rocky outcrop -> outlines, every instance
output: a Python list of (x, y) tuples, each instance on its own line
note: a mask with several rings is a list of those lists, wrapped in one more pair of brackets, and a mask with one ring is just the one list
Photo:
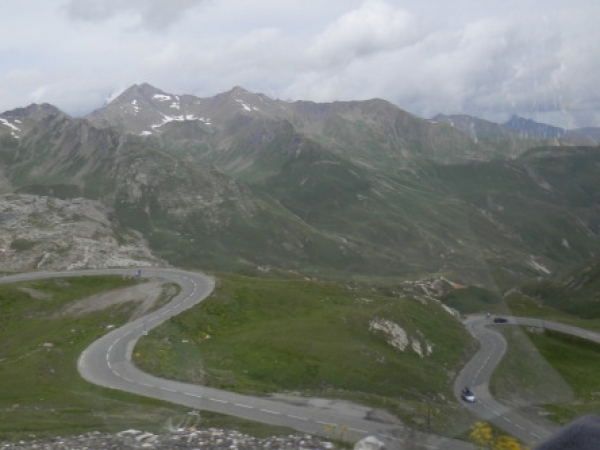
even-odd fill
[(166, 264), (153, 256), (141, 234), (121, 226), (114, 220), (114, 214), (102, 203), (88, 199), (78, 198), (66, 200), (46, 196), (8, 194), (0, 196), (0, 271), (8, 272), (26, 270), (50, 270), (119, 267), (141, 267)]

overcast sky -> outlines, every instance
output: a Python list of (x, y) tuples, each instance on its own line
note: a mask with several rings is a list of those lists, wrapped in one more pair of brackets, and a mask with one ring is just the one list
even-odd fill
[(73, 115), (83, 115), (103, 105), (106, 99), (135, 83), (147, 82), (169, 93), (211, 96), (238, 86), (279, 99), (324, 101), (384, 98), (415, 114), (428, 118), (438, 113), (465, 113), (499, 122), (515, 114), (567, 127), (600, 126), (600, 1), (594, 0), (93, 0), (0, 0), (2, 33), (0, 39), (0, 112), (34, 102), (48, 102)]

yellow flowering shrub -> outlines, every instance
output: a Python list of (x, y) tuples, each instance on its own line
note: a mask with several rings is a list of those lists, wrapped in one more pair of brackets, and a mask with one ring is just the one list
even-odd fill
[(470, 436), (471, 439), (479, 448), (489, 450), (528, 450), (528, 447), (521, 446), (517, 439), (493, 430), (489, 424), (485, 422), (477, 422), (471, 427)]

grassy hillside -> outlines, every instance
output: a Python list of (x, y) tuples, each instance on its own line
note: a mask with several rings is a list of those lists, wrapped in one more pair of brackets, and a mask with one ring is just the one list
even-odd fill
[[(587, 413), (600, 414), (600, 403), (597, 396), (600, 386), (596, 374), (599, 368), (600, 345), (549, 330), (503, 326), (496, 328), (502, 332), (509, 344), (509, 350), (492, 378), (491, 391), (502, 401), (517, 408), (546, 411), (554, 421), (565, 423)], [(527, 282), (506, 296), (506, 303), (512, 315), (538, 318), (560, 322), (600, 332), (597, 292), (599, 288), (600, 261), (596, 258), (550, 280), (539, 280)]]
[[(436, 404), (438, 427), (450, 426), (452, 416), (460, 416), (454, 409), (451, 390), (454, 375), (474, 349), (473, 343), (461, 323), (449, 314), (435, 301), (422, 302), (411, 298), (392, 298), (334, 283), (250, 278), (231, 275), (221, 275), (212, 296), (184, 315), (174, 318), (142, 339), (135, 350), (135, 360), (143, 369), (158, 375), (246, 393), (296, 392), (304, 395), (347, 398), (380, 407), (384, 407), (415, 425), (423, 416), (420, 408), (428, 401)], [(402, 351), (389, 344), (390, 335), (372, 326), (385, 320), (395, 323), (405, 331), (407, 339), (406, 347)]]
[[(552, 331), (544, 331), (511, 327), (498, 327), (508, 342), (508, 351), (493, 376), (490, 387), (493, 395), (505, 404), (516, 409), (521, 409), (527, 414), (546, 416), (557, 423), (564, 424), (585, 414), (600, 414), (600, 404), (597, 393), (600, 389), (600, 383), (596, 375), (599, 368), (600, 345)], [(599, 325), (596, 320), (595, 324), (588, 324), (597, 329)]]
[(551, 413), (551, 419), (564, 424), (586, 414), (600, 414), (600, 401), (597, 396), (600, 389), (600, 382), (596, 375), (600, 369), (600, 345), (577, 338), (550, 331), (541, 334), (531, 333), (527, 334), (540, 353), (555, 369), (573, 391), (572, 401), (545, 406)]
[[(124, 280), (120, 277), (89, 277), (45, 280), (0, 286), (0, 440), (15, 440), (98, 431), (120, 431), (130, 428), (149, 430), (157, 432), (168, 426), (190, 423), (186, 408), (91, 385), (79, 376), (76, 365), (80, 353), (93, 341), (105, 333), (108, 325), (118, 325), (126, 322), (137, 306), (126, 304), (77, 317), (59, 314), (66, 306), (79, 299), (101, 292), (129, 286), (138, 281)], [(270, 435), (288, 431), (204, 412), (195, 425), (234, 427), (257, 435)]]
[(556, 316), (564, 316), (572, 320), (587, 321), (592, 321), (600, 318), (600, 258), (595, 258), (585, 263), (577, 266), (559, 276), (546, 280), (532, 280), (522, 284), (519, 290), (514, 292), (509, 299), (511, 303), (523, 313), (529, 313), (537, 316), (536, 311), (542, 312), (553, 311)]

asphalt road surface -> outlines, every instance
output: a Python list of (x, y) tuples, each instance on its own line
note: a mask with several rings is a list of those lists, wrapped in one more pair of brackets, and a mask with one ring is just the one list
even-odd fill
[[(414, 431), (382, 418), (373, 409), (341, 401), (318, 399), (265, 398), (248, 396), (217, 389), (154, 377), (136, 368), (131, 359), (133, 349), (138, 339), (150, 330), (206, 298), (214, 289), (214, 279), (201, 273), (172, 269), (145, 268), (141, 270), (143, 278), (156, 278), (176, 283), (182, 287), (179, 295), (162, 308), (108, 333), (90, 345), (79, 358), (78, 367), (80, 374), (87, 380), (95, 384), (183, 405), (200, 410), (207, 410), (270, 424), (288, 427), (304, 432), (341, 439), (353, 442), (368, 435), (374, 435), (386, 443), (388, 449), (414, 448), (459, 450), (475, 448), (465, 442)], [(494, 400), (489, 391), (489, 379), (506, 351), (506, 343), (502, 335), (486, 327), (492, 322), (484, 316), (472, 316), (465, 321), (465, 326), (480, 343), (480, 349), (458, 375), (454, 387), (455, 396), (468, 409), (483, 420), (490, 422), (528, 444), (540, 443), (558, 429), (556, 425), (535, 423)], [(119, 274), (135, 275), (138, 271), (130, 269), (108, 269), (59, 272), (32, 272), (0, 278), (0, 284), (46, 278)], [(577, 336), (600, 343), (600, 334), (566, 325), (537, 319), (507, 317), (507, 325), (522, 325), (546, 328)], [(475, 403), (466, 403), (459, 398), (463, 386), (470, 386), (478, 398)]]
[[(559, 429), (557, 425), (543, 420), (535, 423), (517, 412), (501, 404), (493, 399), (489, 391), (489, 380), (492, 373), (500, 361), (506, 350), (506, 342), (501, 334), (486, 326), (492, 324), (492, 319), (484, 316), (472, 316), (465, 321), (465, 325), (474, 337), (480, 341), (480, 350), (463, 369), (457, 378), (454, 387), (455, 396), (460, 400), (460, 392), (465, 385), (472, 388), (476, 395), (477, 401), (472, 404), (462, 402), (468, 409), (483, 420), (490, 422), (524, 442), (531, 445), (542, 442)], [(600, 333), (590, 331), (572, 326), (540, 319), (505, 316), (508, 322), (494, 325), (498, 327), (514, 325), (529, 326), (556, 331), (600, 343)]]
[[(138, 369), (131, 361), (132, 351), (138, 339), (150, 330), (206, 298), (214, 289), (214, 279), (201, 273), (172, 269), (144, 268), (141, 273), (144, 278), (157, 278), (179, 284), (182, 289), (178, 296), (165, 306), (147, 315), (111, 331), (90, 345), (80, 356), (78, 366), (80, 374), (91, 383), (183, 405), (200, 410), (207, 410), (270, 424), (292, 428), (302, 432), (353, 442), (372, 434), (385, 443), (389, 450), (411, 448), (460, 450), (473, 449), (472, 445), (456, 440), (414, 431), (381, 417), (373, 409), (341, 401), (318, 399), (292, 399), (253, 397), (217, 389), (154, 377)], [(107, 269), (58, 272), (33, 272), (0, 278), (0, 283), (8, 283), (46, 278), (119, 274), (136, 275), (137, 269)]]
[[(466, 408), (483, 420), (491, 423), (529, 445), (538, 443), (549, 437), (558, 428), (550, 424), (543, 426), (538, 423), (534, 423), (514, 410), (496, 401), (489, 392), (489, 382), (490, 378), (506, 351), (506, 342), (501, 334), (486, 327), (491, 324), (491, 319), (484, 316), (475, 316), (467, 318), (465, 325), (470, 333), (480, 342), (480, 349), (466, 365), (455, 380), (454, 391), (456, 398), (460, 400)], [(466, 385), (474, 391), (476, 398), (476, 403), (466, 403), (460, 398), (461, 391)], [(515, 324), (515, 320), (511, 318), (508, 323), (503, 325)]]

